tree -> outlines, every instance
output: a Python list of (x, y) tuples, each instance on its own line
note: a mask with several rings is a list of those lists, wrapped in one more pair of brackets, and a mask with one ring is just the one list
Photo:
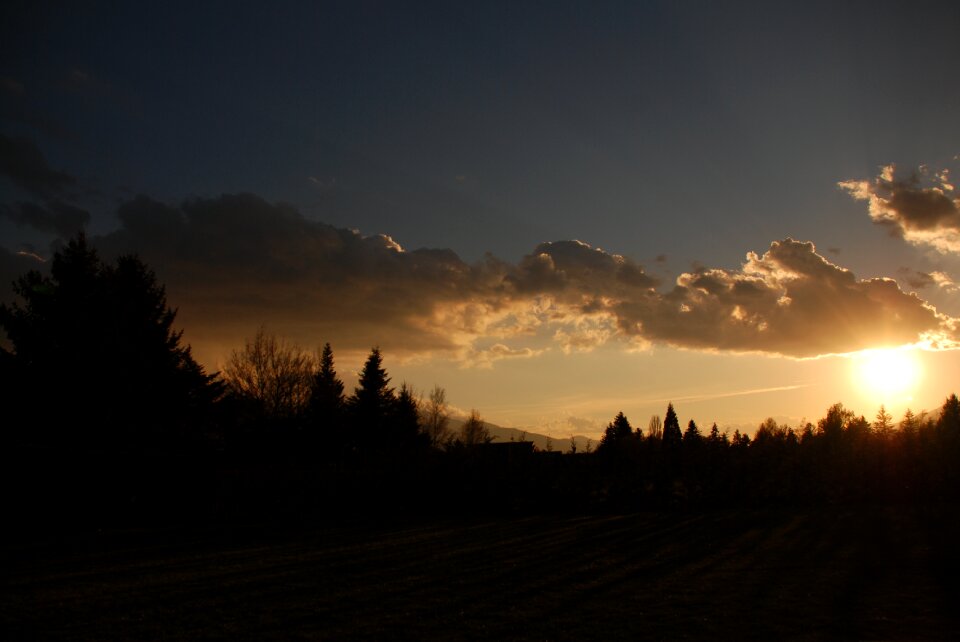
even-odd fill
[(678, 446), (682, 443), (682, 435), (678, 418), (671, 402), (668, 406), (663, 424), (663, 430), (662, 441), (665, 447), (672, 448)]
[(311, 356), (298, 347), (267, 333), (261, 325), (253, 339), (248, 339), (242, 350), (233, 350), (222, 375), (231, 393), (237, 398), (251, 405), (260, 418), (271, 420), (289, 420), (299, 418), (305, 413), (310, 397), (314, 366), (314, 362)]
[(910, 408), (907, 408), (903, 417), (900, 423), (900, 428), (903, 434), (910, 436), (917, 432), (920, 423), (918, 419)]
[(940, 414), (936, 424), (938, 430), (942, 435), (952, 437), (950, 438), (960, 437), (960, 401), (956, 394), (951, 394), (946, 399), (941, 408)]
[(330, 434), (339, 429), (344, 403), (344, 385), (337, 375), (334, 365), (333, 351), (330, 343), (326, 343), (320, 355), (317, 368), (313, 374), (310, 384), (309, 403), (308, 409), (312, 425)]
[(854, 413), (844, 407), (842, 403), (836, 403), (829, 408), (825, 417), (818, 422), (818, 429), (819, 433), (828, 439), (834, 439), (839, 438), (847, 424), (854, 418)]
[(176, 312), (167, 305), (164, 287), (157, 283), (155, 274), (135, 256), (121, 256), (111, 265), (103, 262), (82, 233), (54, 254), (49, 277), (34, 270), (14, 281), (14, 292), (23, 302), (0, 306), (0, 324), (12, 345), (12, 352), (4, 352), (2, 360), (8, 372), (3, 376), (16, 382), (9, 399), (17, 400), (15, 412), (38, 428), (39, 441), (54, 441), (68, 447), (91, 442), (99, 448), (152, 443), (203, 422), (222, 389), (215, 375), (207, 375), (191, 354), (190, 347), (181, 343), (182, 332), (173, 329)]
[(715, 421), (712, 425), (708, 439), (711, 444), (716, 444), (720, 443), (722, 439), (719, 430), (718, 426)]
[(648, 438), (654, 440), (662, 440), (663, 426), (662, 421), (659, 415), (652, 415), (648, 423)]
[(688, 426), (686, 430), (683, 434), (683, 443), (686, 444), (693, 445), (699, 443), (702, 437), (698, 428), (694, 420), (692, 419), (688, 422)]
[(633, 429), (623, 412), (619, 412), (611, 423), (607, 427), (598, 447), (598, 452), (603, 452), (619, 448), (626, 444), (633, 437)]
[(448, 442), (450, 437), (449, 430), (449, 409), (446, 399), (445, 389), (438, 385), (434, 385), (423, 408), (423, 422), (426, 433), (432, 445), (440, 446)]
[(393, 411), (392, 424), (389, 428), (386, 445), (402, 449), (411, 448), (428, 444), (427, 434), (421, 432), (420, 415), (420, 402), (412, 387), (404, 382), (396, 399)]
[(488, 443), (493, 440), (477, 410), (472, 409), (469, 416), (461, 428), (461, 440), (464, 445), (471, 446)]
[(382, 365), (382, 356), (378, 347), (373, 347), (360, 374), (359, 383), (348, 403), (349, 414), (352, 421), (353, 440), (355, 445), (362, 450), (379, 450), (384, 448), (388, 425), (395, 406), (396, 397), (393, 389), (389, 387), (390, 379)]
[(882, 437), (885, 437), (889, 435), (893, 428), (893, 417), (886, 411), (885, 406), (881, 404), (878, 411), (873, 425), (874, 431)]

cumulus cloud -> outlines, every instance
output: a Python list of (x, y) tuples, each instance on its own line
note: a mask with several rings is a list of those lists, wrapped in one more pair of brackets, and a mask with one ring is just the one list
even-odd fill
[(960, 200), (951, 181), (948, 169), (935, 171), (923, 166), (904, 177), (894, 164), (882, 168), (881, 173), (872, 180), (851, 180), (839, 182), (839, 186), (850, 193), (854, 198), (868, 202), (870, 215), (874, 222), (889, 227), (893, 233), (901, 236), (910, 243), (929, 246), (943, 253), (960, 252)]
[(703, 269), (681, 275), (671, 291), (642, 300), (621, 302), (615, 309), (623, 332), (640, 334), (647, 339), (686, 348), (773, 353), (797, 357), (849, 352), (876, 346), (932, 341), (941, 346), (953, 344), (955, 321), (939, 313), (915, 295), (904, 293), (892, 279), (858, 280), (852, 273), (832, 263), (817, 253), (813, 244), (788, 239), (773, 243), (763, 255), (748, 253), (741, 270)]
[(400, 355), (447, 354), (466, 365), (489, 367), (501, 359), (532, 358), (553, 346), (565, 352), (586, 351), (615, 340), (629, 348), (657, 343), (692, 349), (761, 352), (799, 357), (848, 352), (884, 344), (926, 343), (936, 347), (953, 347), (956, 323), (889, 279), (862, 280), (818, 254), (812, 244), (788, 239), (774, 243), (762, 254), (749, 253), (738, 270), (701, 268), (682, 274), (667, 288), (630, 259), (575, 241), (544, 242), (515, 265), (490, 256), (469, 265), (450, 250), (424, 249), (408, 251), (387, 235), (369, 236), (306, 219), (291, 206), (269, 203), (255, 195), (239, 194), (168, 205), (142, 196), (119, 207), (120, 230), (94, 240), (106, 255), (137, 251), (159, 274), (199, 356), (224, 355), (262, 324), (306, 346), (330, 341), (340, 349), (367, 349), (373, 344)]

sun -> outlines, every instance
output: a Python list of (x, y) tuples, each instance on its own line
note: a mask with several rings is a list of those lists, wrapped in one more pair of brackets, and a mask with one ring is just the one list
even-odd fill
[(852, 370), (855, 382), (864, 395), (880, 403), (908, 401), (919, 383), (922, 373), (915, 350), (908, 348), (890, 348), (863, 351), (855, 357)]

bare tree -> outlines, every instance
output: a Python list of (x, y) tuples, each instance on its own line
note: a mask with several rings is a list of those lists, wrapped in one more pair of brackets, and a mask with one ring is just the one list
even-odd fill
[(477, 410), (473, 409), (465, 423), (463, 425), (461, 431), (461, 440), (466, 446), (471, 446), (492, 441), (490, 434), (479, 414)]
[(652, 415), (648, 424), (648, 438), (658, 440), (662, 438), (663, 428), (663, 424), (659, 415)]
[(447, 402), (445, 389), (435, 384), (422, 408), (422, 420), (426, 434), (433, 445), (442, 445), (448, 442), (450, 438), (449, 425), (449, 407)]
[(232, 351), (222, 375), (230, 390), (237, 396), (257, 403), (268, 417), (287, 418), (301, 414), (305, 409), (310, 397), (311, 379), (315, 367), (313, 357), (296, 346), (267, 333), (261, 326), (252, 340), (247, 340), (243, 349)]

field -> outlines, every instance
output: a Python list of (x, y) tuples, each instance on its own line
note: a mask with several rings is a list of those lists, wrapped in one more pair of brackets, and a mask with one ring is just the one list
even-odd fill
[(842, 507), (804, 511), (758, 511), (676, 512), (598, 516), (360, 522), (317, 528), (218, 527), (105, 531), (5, 544), (2, 619), (5, 639), (332, 639), (361, 638), (460, 639), (577, 639), (600, 638), (684, 639), (956, 639), (960, 632), (960, 580), (956, 575), (960, 521), (953, 507)]

